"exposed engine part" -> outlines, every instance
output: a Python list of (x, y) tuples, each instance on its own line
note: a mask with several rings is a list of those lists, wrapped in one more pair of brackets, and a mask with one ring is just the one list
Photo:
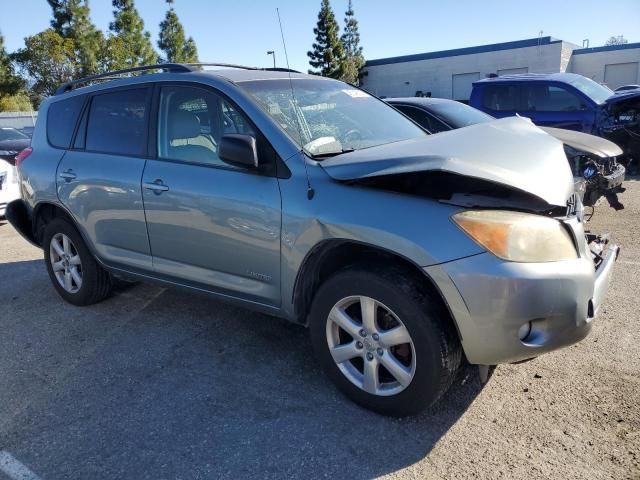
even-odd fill
[(581, 151), (576, 150), (565, 144), (565, 152), (572, 168), (574, 176), (583, 178), (585, 183), (583, 202), (585, 206), (594, 206), (601, 197), (605, 197), (613, 208), (619, 210), (625, 208), (618, 199), (617, 194), (624, 191), (622, 184), (625, 177), (626, 171), (625, 167), (619, 163), (616, 157), (600, 158)]
[(600, 130), (601, 135), (619, 145), (624, 150), (624, 158), (619, 160), (625, 164), (627, 170), (631, 173), (636, 173), (640, 172), (640, 101), (637, 97), (632, 99), (612, 105), (605, 111), (605, 115)]

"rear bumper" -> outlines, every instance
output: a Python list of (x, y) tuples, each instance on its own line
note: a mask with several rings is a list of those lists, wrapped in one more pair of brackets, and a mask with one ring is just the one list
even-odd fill
[(41, 248), (34, 237), (31, 219), (28, 209), (23, 200), (19, 199), (11, 202), (6, 206), (5, 216), (8, 221), (21, 235), (24, 238), (36, 247)]
[(446, 301), (456, 322), (466, 356), (470, 363), (490, 365), (520, 361), (576, 343), (587, 336), (600, 306), (605, 297), (619, 249), (611, 244), (602, 254), (603, 259), (595, 272), (593, 260), (588, 258), (548, 263), (526, 263), (505, 262), (487, 253), (424, 269), (434, 279)]

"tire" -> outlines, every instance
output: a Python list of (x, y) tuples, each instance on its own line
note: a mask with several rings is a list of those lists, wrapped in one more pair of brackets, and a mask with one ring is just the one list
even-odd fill
[[(438, 296), (414, 280), (414, 276), (401, 269), (372, 270), (350, 269), (337, 273), (322, 284), (312, 302), (309, 325), (313, 348), (325, 372), (344, 394), (363, 407), (385, 415), (406, 416), (415, 414), (435, 403), (447, 390), (453, 382), (462, 357), (461, 345), (449, 315)], [(352, 332), (364, 326), (361, 320), (357, 318), (363, 304), (371, 304), (368, 299), (374, 299), (378, 345), (371, 331), (363, 338), (361, 329), (355, 336), (350, 334), (329, 317), (337, 318), (335, 305), (350, 305), (344, 311), (355, 322), (347, 326)], [(392, 331), (382, 326), (383, 321), (392, 328), (404, 326), (411, 342), (388, 348), (382, 344), (385, 333)], [(359, 352), (362, 356), (336, 363), (330, 349), (347, 345), (349, 355)], [(404, 368), (396, 378), (383, 362), (395, 366), (399, 360)], [(376, 384), (365, 380), (365, 367), (376, 379)], [(355, 304), (350, 304), (354, 297), (362, 298)], [(364, 391), (365, 383), (368, 383), (369, 391)], [(403, 386), (397, 378), (405, 380)], [(407, 374), (412, 371), (409, 382)]]
[[(109, 296), (113, 284), (111, 275), (99, 265), (85, 244), (81, 236), (74, 226), (67, 220), (63, 218), (54, 218), (45, 228), (43, 239), (43, 247), (46, 267), (50, 278), (59, 295), (69, 303), (79, 306), (85, 306), (97, 303)], [(66, 265), (60, 270), (54, 270), (54, 261), (59, 269), (60, 263), (64, 261), (66, 257), (59, 255), (52, 244), (55, 238), (59, 249), (64, 243), (64, 236), (68, 239), (67, 244), (70, 243), (69, 254), (66, 259)], [(76, 267), (76, 278), (80, 277), (80, 286), (72, 276), (70, 289), (66, 288), (64, 283), (67, 277), (67, 272)], [(61, 274), (64, 280), (58, 280)]]

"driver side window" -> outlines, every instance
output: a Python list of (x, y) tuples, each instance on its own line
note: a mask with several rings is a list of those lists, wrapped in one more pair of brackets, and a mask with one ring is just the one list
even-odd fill
[(177, 160), (191, 163), (235, 168), (224, 162), (218, 157), (218, 147), (224, 134), (237, 133), (256, 136), (255, 132), (245, 117), (220, 96), (207, 90), (189, 86), (171, 86), (161, 88), (159, 111), (157, 139), (158, 157), (162, 159)]

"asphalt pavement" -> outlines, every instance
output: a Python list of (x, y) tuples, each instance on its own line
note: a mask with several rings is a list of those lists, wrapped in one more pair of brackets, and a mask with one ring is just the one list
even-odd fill
[(321, 372), (314, 359), (306, 329), (200, 296), (146, 284), (123, 286), (107, 301), (83, 309), (65, 303), (55, 292), (46, 273), (41, 252), (20, 238), (11, 226), (0, 220), (0, 477), (37, 480), (76, 479), (337, 478), (363, 479), (388, 475), (393, 478), (616, 478), (640, 479), (640, 354), (638, 326), (640, 306), (640, 182), (631, 180), (620, 198), (626, 209), (618, 211), (600, 204), (590, 225), (595, 230), (610, 230), (623, 247), (608, 297), (591, 335), (583, 343), (520, 365), (501, 365), (484, 387), (473, 371), (464, 371), (441, 402), (420, 416), (407, 419), (388, 419), (362, 409), (344, 398)]

